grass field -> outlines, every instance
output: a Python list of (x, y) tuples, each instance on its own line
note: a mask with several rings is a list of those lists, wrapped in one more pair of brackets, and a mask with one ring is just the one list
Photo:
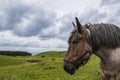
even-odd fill
[(79, 68), (77, 72), (73, 75), (72, 76), (67, 73), (63, 70), (63, 60), (64, 52), (61, 52), (51, 51), (49, 52), (45, 52), (34, 56), (20, 57), (21, 56), (14, 57), (4, 56), (0, 56), (0, 80), (100, 80), (99, 70), (99, 66), (98, 61), (99, 61), (97, 57), (93, 55), (89, 61), (85, 66)]

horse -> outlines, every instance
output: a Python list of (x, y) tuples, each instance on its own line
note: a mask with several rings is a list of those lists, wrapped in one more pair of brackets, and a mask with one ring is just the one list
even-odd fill
[(68, 50), (65, 55), (63, 61), (63, 67), (65, 71), (72, 75), (73, 75), (80, 66), (85, 65), (88, 61), (91, 55), (93, 54), (97, 56), (100, 60), (100, 69), (101, 79), (104, 80), (110, 80), (112, 77), (115, 80), (120, 80), (120, 28), (117, 26), (113, 24), (102, 23), (96, 24), (89, 24), (81, 25), (78, 18), (76, 16), (75, 19), (76, 23), (72, 22), (73, 24), (74, 29), (72, 31), (70, 36), (68, 40)]

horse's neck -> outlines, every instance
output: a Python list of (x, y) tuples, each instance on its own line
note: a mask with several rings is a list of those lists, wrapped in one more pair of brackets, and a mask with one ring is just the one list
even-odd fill
[(118, 49), (102, 49), (97, 52), (96, 51), (96, 55), (100, 58), (100, 66), (102, 70), (103, 71), (107, 73), (108, 74), (112, 75), (117, 74), (120, 69), (120, 48), (116, 48)]
[(107, 61), (111, 61), (120, 62), (120, 48), (113, 49), (101, 48), (103, 49), (99, 49), (96, 53), (93, 53), (98, 56), (101, 60)]

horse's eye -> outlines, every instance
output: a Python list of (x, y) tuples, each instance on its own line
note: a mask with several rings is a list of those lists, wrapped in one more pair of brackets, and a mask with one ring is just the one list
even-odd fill
[(79, 42), (77, 41), (73, 41), (72, 44), (77, 44)]

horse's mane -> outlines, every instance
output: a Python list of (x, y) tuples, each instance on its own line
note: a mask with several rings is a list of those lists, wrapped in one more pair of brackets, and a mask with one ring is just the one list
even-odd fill
[(118, 47), (120, 47), (120, 28), (115, 25), (111, 24), (92, 24), (88, 25), (85, 25), (86, 28), (90, 30), (90, 35), (87, 39), (88, 43), (92, 46), (93, 50), (93, 52), (94, 52), (103, 47), (107, 48), (111, 48), (114, 49)]

